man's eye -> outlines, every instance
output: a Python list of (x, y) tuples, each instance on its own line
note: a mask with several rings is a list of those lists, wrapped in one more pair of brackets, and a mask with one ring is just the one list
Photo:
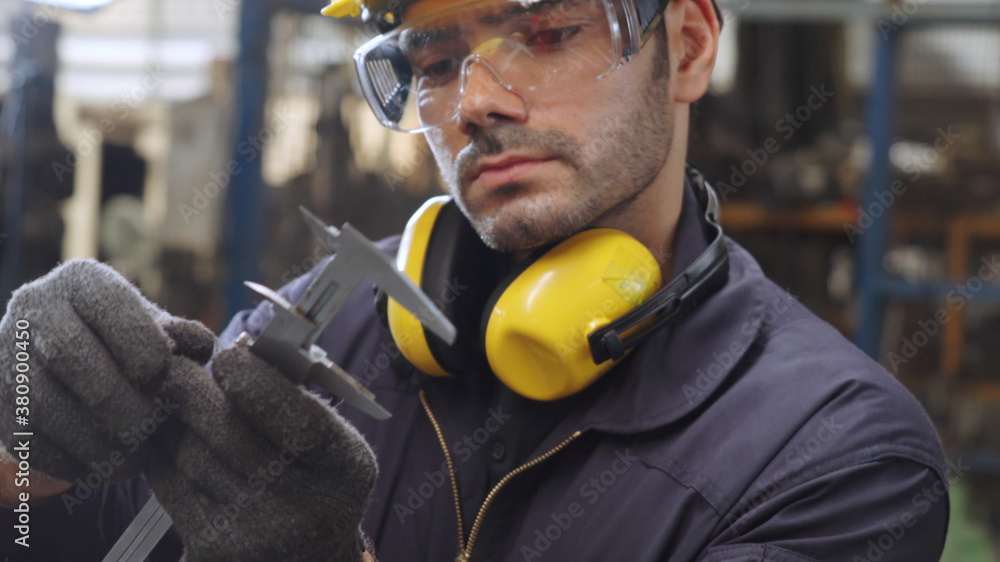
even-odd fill
[(529, 36), (526, 45), (534, 47), (541, 47), (556, 46), (577, 35), (581, 30), (581, 26), (571, 26), (547, 29), (534, 32)]
[(457, 66), (457, 60), (451, 57), (447, 57), (427, 64), (422, 63), (417, 69), (419, 77), (429, 79), (435, 81), (440, 81), (447, 78), (454, 73)]

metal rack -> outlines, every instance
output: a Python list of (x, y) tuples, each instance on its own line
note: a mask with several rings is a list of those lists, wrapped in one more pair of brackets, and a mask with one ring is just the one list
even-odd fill
[[(872, 152), (872, 157), (862, 196), (862, 209), (876, 202), (876, 194), (889, 187), (891, 179), (889, 153), (895, 128), (896, 106), (895, 94), (897, 53), (900, 33), (933, 25), (963, 23), (994, 23), (1000, 21), (1000, 3), (950, 2), (946, 3), (914, 2), (894, 6), (889, 3), (852, 0), (720, 0), (720, 8), (744, 21), (788, 21), (811, 22), (859, 20), (871, 21), (876, 35), (873, 72), (866, 111), (865, 121)], [(889, 238), (889, 210), (859, 237), (858, 279), (861, 313), (855, 335), (855, 343), (873, 358), (878, 356), (887, 301), (894, 300), (943, 299), (955, 286), (965, 265), (953, 258), (949, 270), (952, 280), (913, 282), (887, 273), (882, 265)], [(942, 368), (946, 375), (953, 375), (958, 371), (963, 330), (959, 312), (952, 307), (949, 312), (960, 319), (946, 326), (945, 342), (948, 347), (942, 359)], [(982, 287), (975, 297), (982, 300), (1000, 300), (1000, 285)], [(880, 22), (893, 24), (893, 33), (883, 34), (877, 28)], [(960, 242), (949, 250), (964, 256)], [(907, 19), (901, 26), (892, 19), (901, 15)], [(965, 243), (975, 233), (965, 233)]]
[[(253, 304), (253, 294), (242, 284), (247, 280), (260, 280), (258, 262), (264, 246), (262, 225), (265, 214), (265, 187), (260, 156), (240, 149), (246, 138), (257, 135), (265, 126), (265, 111), (268, 89), (268, 50), (271, 40), (271, 23), (277, 11), (275, 4), (266, 0), (244, 0), (240, 5), (238, 40), (240, 48), (236, 63), (236, 133), (233, 143), (233, 161), (239, 165), (242, 173), (234, 175), (226, 202), (226, 226), (224, 248), (227, 267), (224, 283), (225, 317), (230, 318)], [(283, 9), (306, 13), (317, 14), (326, 3), (321, 0), (294, 0), (283, 3)]]
[[(243, 286), (243, 280), (258, 278), (256, 262), (262, 246), (259, 216), (263, 216), (263, 187), (259, 159), (248, 161), (234, 147), (234, 157), (245, 172), (234, 178), (227, 203), (229, 229), (226, 249), (228, 268), (225, 286), (227, 317), (250, 305), (250, 294)], [(882, 266), (889, 235), (887, 215), (859, 237), (858, 281), (862, 312), (854, 341), (869, 355), (878, 356), (886, 301), (893, 299), (942, 298), (954, 285), (947, 282), (912, 283), (887, 274)], [(236, 143), (263, 127), (267, 77), (266, 51), (273, 8), (264, 0), (245, 0), (241, 5), (240, 28), (240, 53), (237, 66), (238, 131)], [(866, 121), (872, 148), (872, 161), (864, 191), (862, 205), (865, 209), (890, 182), (889, 155), (895, 121), (895, 69), (898, 32), (876, 39), (874, 75), (871, 83)], [(866, 19), (874, 25), (881, 19), (889, 20), (895, 13), (889, 3), (854, 0), (718, 0), (723, 11), (745, 21), (785, 21), (816, 22)], [(925, 2), (907, 15), (907, 24), (899, 27), (899, 31), (933, 24), (1000, 21), (1000, 3), (962, 2), (936, 3)], [(292, 8), (301, 11), (319, 10), (322, 1), (300, 0)], [(986, 299), (1000, 299), (1000, 287), (986, 287), (976, 295)]]
[[(891, 18), (894, 13), (893, 5), (887, 1), (853, 0), (717, 0), (723, 11), (737, 15), (740, 19), (758, 21), (782, 21), (813, 22), (845, 20)], [(942, 22), (980, 22), (1000, 19), (1000, 4), (979, 2), (933, 2), (929, 0), (912, 0), (908, 3), (899, 2), (899, 9), (904, 9), (906, 5), (915, 3), (920, 6), (911, 13), (903, 12), (910, 21)]]

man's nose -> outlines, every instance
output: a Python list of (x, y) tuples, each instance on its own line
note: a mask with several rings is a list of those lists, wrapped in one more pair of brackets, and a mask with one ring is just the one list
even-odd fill
[(458, 110), (460, 128), (464, 134), (471, 134), (473, 127), (489, 127), (502, 120), (526, 121), (529, 109), (527, 101), (496, 69), (488, 59), (479, 55), (471, 55), (463, 62), (462, 71), (463, 78)]

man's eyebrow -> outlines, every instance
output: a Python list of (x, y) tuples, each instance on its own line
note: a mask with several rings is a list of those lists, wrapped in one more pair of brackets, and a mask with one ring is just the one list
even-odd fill
[(489, 25), (495, 25), (503, 22), (514, 16), (531, 11), (530, 9), (517, 4), (508, 7), (499, 12), (485, 15), (478, 20), (480, 24)]
[(400, 36), (399, 43), (399, 47), (403, 53), (411, 52), (422, 49), (434, 43), (440, 43), (456, 39), (460, 36), (461, 32), (458, 26), (449, 26), (447, 27), (413, 29), (404, 31)]
[[(462, 32), (460, 26), (452, 25), (445, 27), (433, 27), (409, 29), (402, 32), (399, 39), (399, 48), (405, 53), (425, 48), (429, 45), (453, 40), (459, 38)], [(498, 12), (482, 15), (477, 22), (484, 25), (495, 25), (500, 24), (515, 16), (528, 13), (536, 13), (550, 8), (560, 3), (560, 0), (540, 0), (526, 5), (512, 2), (511, 5)], [(579, 2), (570, 1), (565, 3), (574, 5)]]
[(504, 22), (513, 17), (525, 14), (536, 14), (540, 12), (545, 12), (560, 4), (575, 4), (578, 2), (565, 2), (558, 0), (538, 0), (533, 2), (525, 4), (514, 2), (510, 2), (511, 5), (498, 12), (492, 14), (488, 14), (480, 18), (479, 22), (488, 25), (493, 25)]

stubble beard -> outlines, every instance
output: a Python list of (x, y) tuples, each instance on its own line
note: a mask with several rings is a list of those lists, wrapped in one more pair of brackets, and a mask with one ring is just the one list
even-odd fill
[[(465, 147), (452, 159), (441, 149), (433, 150), (445, 184), (462, 211), (486, 245), (502, 252), (530, 249), (566, 238), (604, 219), (623, 216), (660, 173), (673, 144), (673, 123), (668, 88), (668, 75), (658, 63), (646, 86), (626, 113), (604, 117), (587, 130), (584, 144), (558, 130), (533, 131), (513, 121), (502, 121), (492, 127), (475, 129)], [(564, 169), (549, 187), (515, 182), (495, 188), (487, 202), (468, 194), (472, 171), (482, 158), (512, 151), (558, 157)], [(437, 144), (428, 136), (432, 148)]]

